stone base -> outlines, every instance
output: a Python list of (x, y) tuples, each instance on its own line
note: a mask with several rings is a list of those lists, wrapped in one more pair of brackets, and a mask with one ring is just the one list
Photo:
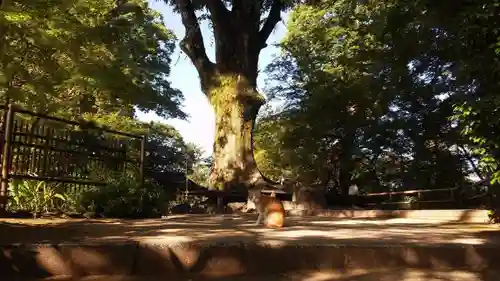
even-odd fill
[(316, 210), (314, 213), (315, 216), (319, 216), (333, 218), (358, 219), (362, 218), (367, 219), (373, 218), (384, 219), (398, 218), (405, 219), (416, 219), (431, 222), (441, 222), (472, 223), (489, 223), (488, 210), (482, 210), (467, 209), (461, 210), (354, 210), (356, 209), (348, 210)]

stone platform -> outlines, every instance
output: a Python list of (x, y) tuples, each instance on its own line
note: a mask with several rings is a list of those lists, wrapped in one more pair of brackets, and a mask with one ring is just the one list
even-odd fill
[[(416, 272), (442, 272), (446, 275), (461, 270), (484, 280), (500, 280), (500, 279), (484, 279), (500, 269), (500, 226), (481, 223), (462, 223), (456, 220), (415, 218), (333, 218), (325, 216), (305, 217), (289, 217), (287, 226), (282, 229), (267, 229), (252, 225), (256, 215), (179, 215), (162, 219), (140, 220), (121, 220), (109, 219), (83, 220), (44, 219), (34, 220), (4, 219), (0, 221), (0, 280), (9, 280), (13, 278), (39, 278), (70, 275), (75, 277), (104, 275), (141, 276), (162, 276), (177, 280), (223, 278), (234, 281), (239, 276), (281, 276), (289, 272), (334, 272), (345, 277), (306, 280), (387, 280), (381, 277), (377, 279), (348, 279), (348, 275), (357, 272), (373, 272), (384, 271), (388, 274), (410, 269)], [(303, 280), (290, 278), (286, 279), (275, 278), (270, 280)], [(441, 280), (461, 280), (447, 277)], [(253, 280), (267, 280), (263, 277)]]

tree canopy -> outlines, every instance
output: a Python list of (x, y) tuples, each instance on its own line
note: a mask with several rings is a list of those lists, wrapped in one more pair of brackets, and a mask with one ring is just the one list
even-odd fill
[[(21, 1), (1, 1), (0, 30), (2, 37), (0, 44), (0, 93), (2, 103), (11, 102), (32, 111), (72, 119), (91, 121), (97, 125), (120, 131), (147, 135), (145, 177), (159, 183), (164, 187), (173, 187), (186, 167), (190, 168), (199, 156), (198, 148), (186, 143), (173, 127), (157, 123), (144, 123), (135, 119), (135, 110), (152, 111), (165, 118), (185, 118), (186, 114), (180, 108), (184, 96), (179, 90), (172, 88), (168, 79), (170, 72), (171, 56), (175, 48), (176, 39), (172, 31), (165, 26), (161, 15), (150, 8), (145, 0), (128, 1), (124, 6), (119, 1), (107, 0), (83, 1), (79, 0)], [(30, 126), (32, 132), (45, 125), (43, 119), (35, 118)], [(138, 153), (139, 146), (131, 148), (130, 154)]]
[(498, 85), (498, 55), (495, 51), (498, 41), (498, 1), (361, 1), (339, 0), (335, 1), (320, 1), (298, 5), (290, 15), (287, 35), (281, 43), (282, 55), (268, 67), (268, 74), (279, 84), (267, 89), (271, 96), (285, 100), (285, 105), (280, 111), (266, 114), (259, 122), (255, 139), (257, 161), (264, 173), (276, 179), (282, 175), (310, 184), (317, 183), (345, 194), (351, 184), (358, 184), (365, 192), (398, 188), (416, 189), (464, 187), (472, 173), (484, 178), (491, 174), (483, 163), (488, 162), (491, 172), (497, 160), (493, 155), (498, 142), (494, 137), (497, 119), (492, 118), (497, 107)]
[[(208, 180), (206, 167), (199, 166), (191, 175), (213, 188), (254, 187), (270, 183), (260, 172), (277, 182), (282, 176), (310, 185), (317, 184), (346, 195), (350, 185), (357, 184), (365, 191), (451, 187), (463, 188), (470, 185), (470, 175), (489, 180), (500, 180), (498, 124), (499, 110), (500, 4), (498, 0), (469, 1), (383, 0), (290, 1), (278, 0), (243, 1), (165, 0), (180, 16), (186, 32), (179, 44), (199, 73), (201, 88), (216, 113), (214, 151)], [(4, 102), (11, 101), (32, 110), (70, 118), (83, 117), (112, 128), (150, 133), (151, 157), (168, 164), (150, 166), (156, 176), (167, 170), (182, 170), (186, 163), (200, 158), (200, 150), (183, 142), (178, 132), (166, 125), (141, 123), (134, 119), (134, 110), (152, 111), (166, 118), (183, 118), (187, 115), (180, 110), (183, 94), (169, 84), (170, 63), (177, 39), (164, 23), (159, 13), (149, 8), (147, 1), (78, 0), (22, 1), (2, 1), (0, 17), (0, 93)], [(287, 34), (281, 43), (282, 54), (266, 70), (272, 81), (266, 89), (267, 97), (284, 100), (284, 106), (274, 111), (266, 111), (256, 124), (257, 114), (266, 101), (256, 88), (259, 56), (276, 24), (281, 20), (281, 12), (291, 10)], [(209, 23), (214, 36), (215, 62), (208, 58), (200, 26), (205, 20)]]
[(167, 79), (170, 69), (171, 55), (175, 47), (175, 35), (165, 27), (159, 13), (149, 8), (146, 0), (129, 1), (127, 6), (116, 6), (116, 1), (108, 0), (76, 1), (59, 1), (3, 1), (0, 17), (0, 28), (2, 35), (2, 41), (0, 45), (0, 92), (2, 96), (31, 109), (41, 112), (74, 116), (87, 112), (101, 113), (119, 111), (126, 115), (132, 116), (135, 108), (147, 111), (152, 110), (161, 116), (182, 118), (186, 116), (179, 108), (182, 98), (181, 92), (171, 87)]

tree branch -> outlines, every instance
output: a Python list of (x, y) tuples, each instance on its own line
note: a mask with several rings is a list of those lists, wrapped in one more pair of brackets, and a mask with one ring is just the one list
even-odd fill
[(185, 36), (180, 43), (180, 47), (183, 51), (190, 59), (196, 68), (198, 72), (203, 87), (209, 74), (213, 71), (213, 64), (209, 59), (206, 52), (201, 31), (198, 20), (195, 14), (194, 8), (190, 0), (175, 0), (180, 11), (182, 22), (186, 31)]
[(272, 5), (271, 6), (269, 14), (261, 30), (259, 31), (260, 43), (261, 48), (265, 48), (267, 46), (266, 42), (273, 30), (276, 25), (281, 19), (281, 11), (283, 7), (283, 5), (282, 0), (274, 0)]
[(485, 178), (477, 166), (474, 162), (473, 158), (467, 151), (464, 145), (458, 145), (459, 150), (461, 150), (463, 155), (471, 165), (471, 166), (473, 170), (480, 179), (480, 180), (484, 180)]
[(210, 12), (212, 18), (213, 18), (212, 22), (214, 25), (220, 25), (224, 26), (225, 24), (229, 24), (229, 9), (228, 11), (221, 0), (207, 0), (206, 3), (207, 7)]

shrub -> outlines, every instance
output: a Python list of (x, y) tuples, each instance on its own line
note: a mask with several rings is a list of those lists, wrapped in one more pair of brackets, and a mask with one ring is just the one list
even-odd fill
[(493, 209), (488, 211), (488, 215), (490, 223), (500, 223), (500, 209)]
[(25, 211), (31, 213), (36, 218), (39, 213), (53, 211), (57, 209), (57, 201), (65, 201), (63, 194), (57, 192), (55, 186), (47, 184), (46, 182), (33, 180), (14, 180), (9, 183), (9, 191), (8, 189), (9, 198), (7, 208), (8, 211)]
[(149, 179), (143, 186), (137, 179), (136, 173), (128, 173), (105, 170), (103, 171), (95, 172), (92, 178), (98, 181), (107, 182), (108, 184), (96, 187), (80, 186), (76, 188), (71, 188), (67, 185), (61, 184), (56, 185), (34, 180), (12, 180), (9, 185), (9, 197), (7, 211), (21, 213), (25, 212), (30, 213), (36, 218), (39, 213), (57, 211), (68, 213), (92, 213), (99, 214), (109, 217), (129, 218), (152, 217), (160, 217), (169, 198), (168, 193), (153, 181)]
[(488, 214), (490, 222), (491, 223), (500, 223), (500, 191), (496, 185), (491, 192), (491, 198), (489, 203), (490, 203)]
[(153, 182), (147, 182), (143, 185), (138, 181), (134, 175), (119, 173), (111, 173), (106, 176), (108, 184), (104, 186), (96, 187), (91, 188), (83, 194), (82, 204), (87, 212), (94, 212), (97, 214), (101, 214), (107, 217), (128, 218), (151, 217), (160, 216), (163, 210), (163, 204), (167, 199), (164, 191), (158, 185)]

